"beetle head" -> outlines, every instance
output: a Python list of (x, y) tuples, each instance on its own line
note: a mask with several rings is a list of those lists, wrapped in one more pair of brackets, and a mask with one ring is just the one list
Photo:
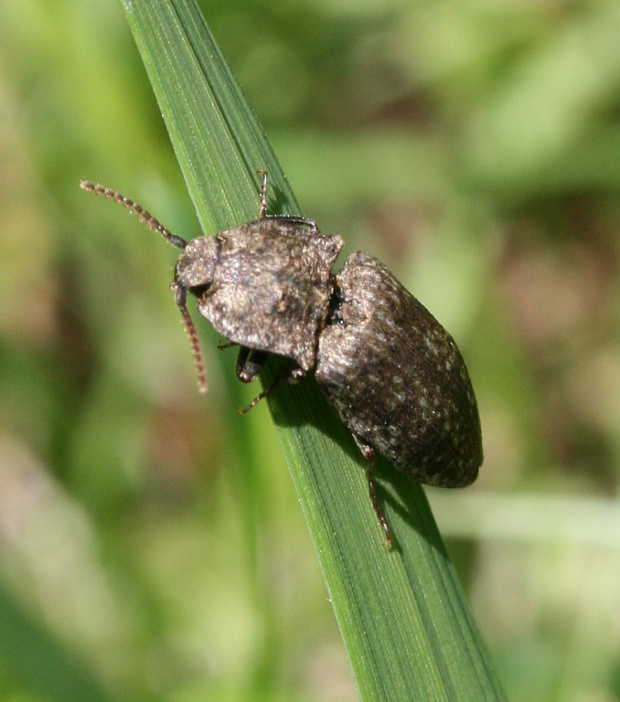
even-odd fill
[(175, 273), (175, 281), (186, 289), (197, 295), (212, 283), (217, 259), (217, 240), (213, 237), (200, 237), (187, 243), (183, 253), (176, 264)]

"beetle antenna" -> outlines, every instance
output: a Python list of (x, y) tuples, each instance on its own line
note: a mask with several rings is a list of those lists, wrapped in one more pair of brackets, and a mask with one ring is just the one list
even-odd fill
[(206, 377), (203, 360), (198, 337), (194, 324), (188, 311), (186, 305), (186, 289), (176, 281), (172, 281), (170, 288), (175, 293), (176, 303), (182, 315), (182, 320), (185, 331), (190, 341), (191, 348), (198, 377), (198, 385), (199, 391), (203, 393), (207, 391), (207, 386)]
[(138, 218), (140, 222), (145, 222), (150, 229), (158, 232), (174, 246), (184, 250), (188, 243), (182, 238), (173, 234), (167, 229), (154, 217), (137, 203), (117, 192), (97, 184), (96, 185), (89, 181), (80, 181), (80, 187), (87, 192), (92, 192), (109, 200), (112, 200), (128, 209), (131, 214), (135, 214)]

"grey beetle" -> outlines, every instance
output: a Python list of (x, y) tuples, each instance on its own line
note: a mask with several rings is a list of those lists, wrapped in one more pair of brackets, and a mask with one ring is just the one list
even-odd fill
[(454, 340), (424, 306), (404, 288), (380, 262), (364, 252), (352, 253), (338, 274), (331, 270), (342, 248), (342, 238), (322, 236), (314, 221), (301, 217), (267, 214), (267, 172), (262, 172), (259, 219), (212, 236), (202, 236), (188, 242), (168, 231), (143, 208), (116, 192), (83, 180), (80, 187), (120, 203), (182, 251), (171, 286), (192, 346), (202, 392), (207, 386), (196, 332), (186, 306), (187, 292), (196, 296), (198, 311), (228, 343), (240, 347), (236, 368), (237, 379), (247, 383), (258, 377), (269, 354), (284, 359), (273, 383), (264, 389), (243, 412), (268, 395), (284, 376), (294, 381), (313, 371), (317, 382), (368, 462), (367, 475), (372, 502), (389, 544), (391, 535), (377, 498), (373, 477), (373, 460), (376, 452), (414, 480), (433, 486), (462, 487), (474, 482), (483, 458), (479, 411), (466, 367)]

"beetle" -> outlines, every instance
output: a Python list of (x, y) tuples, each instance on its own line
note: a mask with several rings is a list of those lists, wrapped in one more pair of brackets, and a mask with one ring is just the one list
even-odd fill
[(377, 452), (410, 478), (432, 486), (464, 487), (476, 479), (483, 457), (480, 420), (476, 399), (464, 360), (453, 339), (435, 318), (378, 260), (364, 252), (353, 252), (339, 273), (331, 270), (344, 244), (339, 236), (323, 236), (314, 221), (303, 217), (267, 213), (267, 173), (263, 170), (258, 219), (214, 235), (187, 240), (171, 233), (140, 205), (114, 191), (84, 180), (80, 187), (121, 204), (182, 251), (171, 284), (192, 348), (201, 392), (206, 390), (206, 379), (196, 330), (187, 308), (187, 293), (196, 296), (198, 311), (230, 345), (240, 346), (236, 367), (237, 379), (246, 383), (258, 378), (268, 356), (278, 356), (283, 360), (274, 380), (242, 412), (247, 411), (271, 392), (283, 377), (295, 382), (313, 371), (316, 381), (366, 459), (369, 494), (388, 543), (392, 536), (378, 501), (373, 476), (374, 457)]

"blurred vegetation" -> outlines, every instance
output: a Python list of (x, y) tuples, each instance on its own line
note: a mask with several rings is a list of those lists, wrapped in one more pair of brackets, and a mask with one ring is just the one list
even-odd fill
[[(234, 382), (234, 352), (218, 354), (215, 334), (201, 328), (211, 390), (205, 398), (196, 393), (191, 356), (168, 286), (176, 253), (115, 207), (99, 207), (76, 186), (80, 178), (99, 180), (138, 200), (170, 228), (188, 238), (198, 233), (196, 219), (120, 6), (114, 2), (6, 0), (0, 6), (0, 608), (0, 698), (8, 700), (314, 700), (356, 700), (356, 693), (311, 545), (265, 407), (241, 417), (236, 412), (256, 391)], [(444, 534), (511, 700), (620, 700), (620, 513), (616, 499), (620, 474), (620, 237), (620, 7), (615, 1), (415, 2), (201, 2), (206, 18), (263, 125), (305, 209), (325, 231), (346, 238), (346, 253), (361, 247), (380, 257), (456, 336), (468, 363), (481, 408), (486, 459), (478, 483), (464, 492), (427, 491)]]

